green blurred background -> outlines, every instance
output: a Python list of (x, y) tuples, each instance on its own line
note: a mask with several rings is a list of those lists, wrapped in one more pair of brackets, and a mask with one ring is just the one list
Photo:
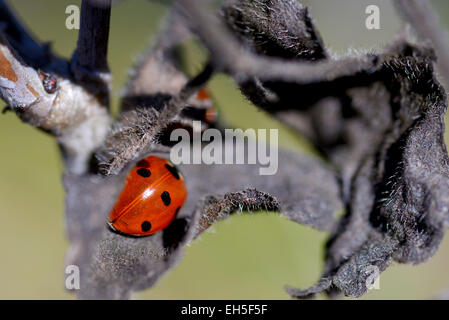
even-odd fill
[[(0, 299), (73, 299), (75, 295), (65, 292), (63, 267), (65, 251), (68, 245), (64, 228), (64, 193), (61, 182), (62, 165), (56, 144), (52, 138), (21, 122), (11, 113), (0, 116), (0, 255)], [(319, 278), (323, 265), (323, 245), (327, 234), (288, 221), (275, 215), (237, 216), (220, 223), (186, 248), (185, 258), (151, 289), (134, 295), (136, 299), (288, 299), (282, 287), (287, 284), (300, 287), (310, 286)], [(311, 7), (311, 13), (328, 47), (337, 54), (347, 53), (348, 49), (380, 48), (392, 40), (401, 25), (389, 1), (375, 0), (327, 0), (302, 1)], [(109, 50), (109, 60), (114, 79), (113, 109), (116, 113), (120, 89), (126, 81), (129, 67), (148, 45), (167, 11), (163, 4), (140, 0), (127, 0), (119, 3), (113, 8)], [(426, 299), (449, 286), (449, 238), (447, 236), (440, 249), (432, 259), (420, 266), (394, 265), (381, 275), (380, 289), (369, 292), (363, 299)], [(75, 46), (78, 31), (65, 29), (66, 5), (81, 3), (73, 0), (15, 0), (10, 2), (18, 14), (41, 40), (51, 42), (55, 51), (63, 56), (70, 56)], [(231, 81), (223, 76), (217, 76), (210, 86), (224, 119), (234, 126), (245, 128), (280, 128), (280, 144), (288, 148), (310, 152), (310, 146), (304, 141), (245, 101)], [(381, 10), (381, 30), (369, 31), (365, 28), (365, 7), (370, 4), (378, 4)], [(186, 52), (190, 72), (200, 70), (202, 53), (193, 47)], [(442, 16), (442, 23), (449, 29), (449, 2), (444, 0), (431, 1)]]

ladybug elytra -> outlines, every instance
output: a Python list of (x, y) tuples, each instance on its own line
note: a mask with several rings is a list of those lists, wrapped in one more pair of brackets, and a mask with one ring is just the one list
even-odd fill
[(155, 156), (151, 156), (139, 161), (135, 167), (130, 171), (126, 180), (125, 185), (116, 203), (109, 215), (108, 224), (113, 230), (125, 234), (135, 236), (144, 236), (153, 234), (166, 228), (174, 219), (180, 210), (186, 199), (187, 193), (183, 178), (175, 166), (166, 160)]

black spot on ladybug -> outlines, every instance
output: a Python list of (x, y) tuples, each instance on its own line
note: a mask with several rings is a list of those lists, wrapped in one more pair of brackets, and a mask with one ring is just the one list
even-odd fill
[(177, 216), (181, 208), (182, 207), (178, 207), (175, 212), (175, 216)]
[(163, 202), (166, 206), (169, 206), (171, 202), (171, 200), (169, 192), (165, 191), (161, 194), (161, 198)]
[(145, 168), (141, 168), (137, 170), (137, 174), (138, 174), (143, 177), (146, 178), (147, 178), (151, 176), (151, 174), (150, 170), (149, 170)]
[(136, 166), (138, 167), (149, 168), (150, 164), (149, 166), (148, 160), (147, 162), (145, 159), (143, 159), (139, 161)]
[(179, 180), (180, 178), (179, 172), (177, 168), (168, 164), (165, 165), (165, 166), (170, 173), (177, 179)]
[(143, 232), (147, 232), (150, 231), (152, 225), (151, 224), (149, 221), (145, 221), (141, 224), (141, 228)]

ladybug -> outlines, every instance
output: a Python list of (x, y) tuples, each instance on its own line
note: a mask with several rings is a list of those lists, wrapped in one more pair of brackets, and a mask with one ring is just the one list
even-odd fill
[(187, 193), (183, 177), (174, 165), (170, 162), (164, 159), (154, 156), (150, 156), (139, 161), (136, 166), (132, 169), (128, 175), (123, 189), (115, 205), (109, 215), (108, 224), (113, 231), (124, 234), (134, 236), (145, 236), (150, 235), (162, 230), (170, 225), (179, 212), (187, 197)]

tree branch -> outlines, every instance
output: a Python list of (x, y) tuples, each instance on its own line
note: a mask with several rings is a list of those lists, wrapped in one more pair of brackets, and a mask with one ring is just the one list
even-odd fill
[[(107, 94), (109, 90), (111, 78), (109, 72), (107, 60), (107, 54), (111, 8), (111, 0), (101, 1), (100, 5), (91, 0), (83, 0), (82, 4), (79, 36), (76, 49), (72, 58), (72, 70), (76, 80), (89, 86), (92, 91)], [(105, 103), (109, 103), (106, 99)]]
[(353, 75), (372, 66), (372, 60), (367, 57), (348, 57), (338, 60), (325, 60), (321, 62), (305, 62), (287, 61), (282, 59), (254, 54), (239, 43), (222, 22), (214, 15), (208, 12), (206, 2), (201, 0), (179, 0), (178, 4), (180, 12), (184, 14), (194, 32), (210, 52), (214, 66), (219, 70), (229, 73), (240, 81), (254, 77), (264, 80), (276, 81), (281, 80), (299, 83), (312, 83), (321, 81), (325, 79), (329, 81), (339, 77)]
[[(10, 46), (6, 38), (0, 33), (0, 96), (8, 104), (11, 109), (20, 113), (28, 110), (32, 106), (34, 106), (31, 112), (36, 115), (49, 113), (48, 107), (52, 104), (54, 96), (48, 94), (43, 90), (42, 83), (37, 73), (34, 69), (23, 64)], [(30, 119), (33, 125), (39, 126), (46, 130), (50, 130), (51, 126), (49, 123), (42, 123), (40, 119), (35, 121), (34, 117), (30, 114)]]
[[(67, 170), (71, 172), (81, 173), (87, 171), (88, 163), (93, 151), (102, 143), (110, 126), (110, 119), (100, 94), (94, 95), (83, 86), (76, 84), (70, 76), (67, 67), (67, 61), (55, 57), (49, 53), (48, 49), (34, 40), (16, 18), (3, 1), (0, 4), (0, 17), (5, 23), (4, 30), (14, 44), (15, 49), (2, 32), (0, 36), (0, 96), (8, 105), (22, 120), (55, 136), (62, 150)], [(20, 55), (20, 52), (25, 51), (26, 58), (28, 47), (36, 52), (36, 57), (27, 59), (32, 65), (28, 65)], [(42, 66), (46, 72), (42, 71), (35, 66)]]

